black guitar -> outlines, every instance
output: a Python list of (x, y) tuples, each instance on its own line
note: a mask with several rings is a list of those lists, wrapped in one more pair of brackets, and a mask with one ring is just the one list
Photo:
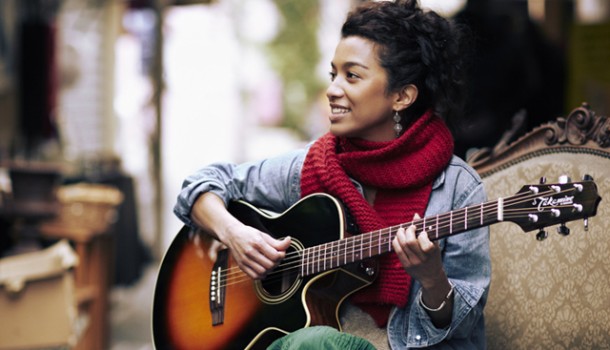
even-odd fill
[(375, 257), (391, 251), (391, 242), (399, 228), (416, 224), (419, 233), (425, 229), (432, 241), (503, 221), (515, 222), (526, 232), (578, 219), (586, 219), (595, 215), (600, 198), (594, 181), (588, 180), (582, 182), (549, 184), (526, 185), (515, 195), (363, 234), (347, 237), (345, 216), (341, 203), (330, 195), (316, 194), (306, 197), (281, 214), (268, 213), (242, 201), (233, 202), (228, 210), (245, 224), (252, 226), (277, 238), (292, 236), (292, 245), (283, 261), (261, 281), (253, 281), (239, 269), (226, 249), (219, 252), (216, 261), (209, 259), (209, 253), (218, 243), (209, 236), (184, 227), (173, 240), (161, 264), (156, 285), (153, 308), (153, 339), (157, 349), (262, 349), (279, 337), (301, 328), (316, 325), (328, 325), (340, 329), (338, 313), (342, 301), (355, 291), (372, 283), (377, 272)]

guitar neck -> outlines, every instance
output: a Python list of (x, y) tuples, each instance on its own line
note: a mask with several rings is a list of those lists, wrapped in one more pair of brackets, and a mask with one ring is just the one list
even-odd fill
[(504, 199), (500, 199), (428, 217), (366, 233), (327, 243), (307, 248), (303, 250), (301, 269), (302, 276), (312, 275), (348, 264), (384, 254), (392, 251), (392, 242), (398, 230), (402, 228), (406, 229), (412, 225), (416, 225), (416, 236), (426, 230), (430, 240), (434, 241), (470, 230), (494, 224), (503, 221), (503, 207)]

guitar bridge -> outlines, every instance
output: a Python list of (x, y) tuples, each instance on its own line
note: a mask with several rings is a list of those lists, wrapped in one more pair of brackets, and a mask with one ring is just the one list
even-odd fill
[(209, 298), (209, 304), (212, 317), (212, 326), (223, 324), (224, 320), (224, 311), (226, 287), (226, 278), (223, 274), (227, 271), (228, 261), (228, 250), (225, 249), (218, 252), (217, 258), (210, 276), (210, 284), (209, 289), (210, 293)]

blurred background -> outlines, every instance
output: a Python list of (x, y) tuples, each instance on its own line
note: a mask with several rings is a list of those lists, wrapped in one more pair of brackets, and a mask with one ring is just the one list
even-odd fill
[[(331, 59), (346, 12), (360, 0), (0, 0), (0, 257), (13, 257), (43, 251), (62, 239), (68, 239), (81, 261), (75, 276), (77, 293), (85, 287), (96, 287), (94, 292), (77, 295), (81, 326), (77, 348), (150, 349), (150, 312), (157, 266), (181, 225), (171, 212), (183, 179), (201, 166), (216, 161), (240, 162), (276, 154), (302, 145), (322, 134), (327, 128), (325, 91)], [(517, 120), (520, 133), (570, 111), (585, 101), (602, 115), (610, 110), (610, 3), (605, 0), (420, 0), (421, 5), (467, 26), (473, 54), (470, 58), (469, 99), (463, 125), (456, 126), (456, 153), (465, 159), (472, 149), (492, 147)], [(8, 306), (17, 314), (24, 314), (14, 300), (0, 305), (0, 330), (10, 322), (1, 309)], [(0, 283), (9, 275), (16, 265), (0, 264)]]

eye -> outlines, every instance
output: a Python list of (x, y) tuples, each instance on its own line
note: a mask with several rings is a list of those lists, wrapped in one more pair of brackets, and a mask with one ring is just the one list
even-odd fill
[(346, 75), (347, 79), (359, 79), (360, 77), (360, 76), (354, 73), (350, 72), (349, 71)]
[(333, 81), (335, 80), (337, 73), (336, 73), (332, 71), (330, 71), (329, 74), (330, 80)]

